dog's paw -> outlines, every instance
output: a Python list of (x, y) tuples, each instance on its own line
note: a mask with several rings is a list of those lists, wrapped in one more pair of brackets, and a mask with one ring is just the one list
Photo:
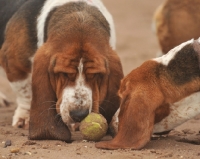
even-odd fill
[(116, 113), (114, 115), (111, 122), (110, 122), (108, 131), (111, 136), (114, 137), (115, 137), (118, 131), (119, 118), (118, 120), (118, 118), (120, 110), (119, 108)]
[(60, 116), (56, 115), (57, 116), (50, 116), (46, 118), (41, 119), (43, 118), (38, 119), (37, 117), (31, 118), (30, 122), (29, 133), (29, 139), (32, 140), (59, 140), (69, 142), (71, 142), (71, 133), (69, 130), (69, 129), (66, 124), (64, 124)]
[(13, 119), (12, 126), (14, 127), (28, 129), (29, 127), (30, 111), (25, 109), (23, 109), (19, 107), (15, 110), (15, 113), (13, 117)]
[(1, 91), (0, 93), (0, 107), (6, 107), (10, 105), (10, 103), (8, 99), (6, 97)]
[(115, 137), (118, 131), (118, 125), (119, 123), (115, 121), (112, 121), (109, 125), (108, 133), (113, 137)]

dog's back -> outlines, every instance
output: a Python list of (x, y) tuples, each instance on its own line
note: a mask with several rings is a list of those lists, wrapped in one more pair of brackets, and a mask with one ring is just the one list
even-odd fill
[(173, 48), (178, 45), (184, 42), (193, 38), (196, 39), (200, 37), (200, 11), (199, 13), (200, 7), (200, 1), (198, 0), (166, 0), (163, 4), (158, 7), (154, 15), (154, 20), (155, 28), (158, 39), (162, 52), (162, 53), (166, 53)]
[(0, 0), (0, 49), (4, 40), (4, 33), (6, 26), (7, 23), (14, 13), (19, 9), (21, 5), (23, 5), (27, 0)]

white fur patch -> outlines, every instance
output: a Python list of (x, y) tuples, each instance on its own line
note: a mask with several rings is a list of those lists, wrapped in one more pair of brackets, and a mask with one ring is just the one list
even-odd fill
[(112, 119), (112, 122), (117, 123), (119, 122), (118, 115), (119, 117), (120, 108), (118, 108), (118, 109), (114, 115)]
[(119, 121), (119, 117), (118, 117), (120, 112), (120, 108), (118, 108), (118, 109), (114, 115), (111, 122), (109, 126), (110, 126), (111, 132), (112, 134), (116, 135), (118, 131)]
[(81, 1), (85, 2), (89, 5), (91, 5), (97, 7), (104, 16), (108, 22), (110, 26), (110, 34), (111, 32), (110, 43), (111, 46), (114, 50), (116, 47), (116, 40), (114, 24), (111, 14), (109, 13), (103, 4), (100, 0), (46, 0), (46, 1), (42, 9), (41, 8), (41, 12), (37, 19), (37, 32), (38, 44), (37, 42), (38, 49), (42, 44), (43, 46), (44, 40), (44, 31), (45, 23), (49, 13), (56, 7), (60, 6), (69, 2), (76, 2)]
[(79, 73), (77, 79), (76, 78), (76, 83), (74, 87), (67, 87), (63, 90), (62, 101), (60, 105), (60, 111), (62, 119), (68, 126), (74, 123), (70, 116), (70, 111), (84, 108), (84, 109), (88, 109), (90, 114), (92, 107), (92, 90), (88, 87), (85, 84), (85, 79), (84, 79), (82, 71), (83, 71), (83, 64), (81, 59), (78, 67)]
[(31, 74), (29, 74), (29, 76), (24, 80), (19, 81), (15, 82), (11, 82), (10, 84), (14, 92), (16, 93), (17, 97), (17, 104), (18, 106), (13, 117), (13, 121), (12, 125), (15, 126), (21, 124), (22, 120), (24, 120), (27, 125), (29, 121), (29, 113), (31, 105), (32, 94), (31, 83)]
[(157, 62), (167, 66), (168, 64), (180, 50), (185, 46), (194, 42), (194, 39), (192, 39), (190, 40), (185, 42), (179, 45), (172, 49), (166, 54), (160, 57), (152, 59), (155, 61), (157, 61)]
[(200, 92), (196, 92), (198, 93), (194, 93), (191, 95), (173, 104), (171, 104), (170, 109), (170, 114), (160, 122), (154, 125), (154, 129), (153, 132), (156, 133), (167, 131), (171, 130), (176, 127), (190, 119), (194, 117), (200, 113)]

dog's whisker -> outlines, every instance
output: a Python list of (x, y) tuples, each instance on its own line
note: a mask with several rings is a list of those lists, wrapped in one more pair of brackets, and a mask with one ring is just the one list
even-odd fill
[(51, 103), (57, 103), (54, 101), (45, 101), (40, 104)]
[(103, 107), (100, 106), (99, 108), (103, 111), (106, 112), (104, 108), (103, 110)]
[(46, 111), (48, 111), (49, 114), (49, 110), (55, 109), (57, 108), (52, 108), (57, 105), (54, 104), (49, 107), (51, 108), (45, 109), (38, 115), (40, 116)]
[(61, 116), (58, 121), (58, 125), (59, 124), (63, 122)]

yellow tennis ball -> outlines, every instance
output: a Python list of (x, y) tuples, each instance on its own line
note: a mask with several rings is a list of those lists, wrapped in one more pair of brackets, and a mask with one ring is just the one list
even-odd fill
[(100, 114), (95, 113), (91, 113), (83, 120), (82, 121), (80, 125), (80, 132), (81, 132), (83, 136), (83, 140), (84, 139), (91, 141), (97, 141), (101, 140), (101, 138), (105, 136), (108, 128), (108, 125), (106, 119)]

